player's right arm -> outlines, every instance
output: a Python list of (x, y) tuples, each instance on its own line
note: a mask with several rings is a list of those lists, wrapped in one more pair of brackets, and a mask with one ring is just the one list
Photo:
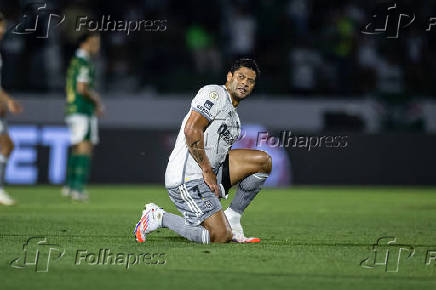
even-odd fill
[(186, 138), (186, 142), (189, 151), (194, 160), (196, 161), (202, 170), (203, 176), (205, 182), (215, 194), (218, 198), (219, 194), (219, 187), (217, 184), (217, 180), (204, 149), (204, 132), (209, 124), (209, 120), (197, 111), (192, 110), (190, 115), (185, 125), (184, 132)]

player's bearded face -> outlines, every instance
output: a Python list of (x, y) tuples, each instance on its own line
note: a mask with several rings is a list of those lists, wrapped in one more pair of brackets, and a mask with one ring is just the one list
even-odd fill
[(241, 67), (233, 73), (229, 72), (227, 76), (228, 88), (233, 96), (241, 100), (248, 96), (252, 91), (254, 87), (255, 83), (256, 73), (250, 69), (245, 67)]

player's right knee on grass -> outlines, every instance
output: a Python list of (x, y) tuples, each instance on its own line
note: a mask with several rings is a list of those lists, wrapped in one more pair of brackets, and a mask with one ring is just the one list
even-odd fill
[(216, 243), (223, 243), (230, 242), (232, 239), (232, 232), (224, 227), (225, 228), (211, 229), (209, 230), (210, 240), (211, 242)]

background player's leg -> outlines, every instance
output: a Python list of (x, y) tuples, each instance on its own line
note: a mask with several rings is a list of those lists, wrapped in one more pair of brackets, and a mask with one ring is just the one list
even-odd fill
[(222, 210), (220, 210), (208, 218), (203, 222), (203, 226), (209, 231), (210, 237), (210, 242), (216, 242), (223, 243), (228, 242), (232, 240), (232, 233), (231, 228)]
[(202, 226), (193, 226), (186, 224), (184, 219), (180, 216), (170, 213), (165, 212), (163, 216), (162, 222), (162, 226), (168, 228), (173, 231), (191, 241), (206, 244), (210, 243), (210, 236), (209, 231)]
[(75, 154), (71, 151), (69, 154), (67, 164), (66, 179), (65, 183), (68, 188), (72, 188), (72, 183), (74, 178), (73, 176), (73, 172), (75, 160)]
[(231, 225), (234, 237), (232, 238), (238, 241), (245, 238), (242, 227), (240, 223), (241, 216), (245, 210), (261, 189), (271, 171), (272, 165), (271, 157), (264, 151), (244, 149), (238, 149), (229, 151), (229, 172), (231, 185), (239, 184), (234, 197), (229, 207), (225, 212), (227, 218)]
[(13, 141), (12, 140), (9, 136), (8, 134), (0, 134), (0, 204), (8, 205), (12, 205), (16, 202), (11, 198), (10, 198), (8, 194), (4, 191), (3, 187), (4, 185), (4, 181), (8, 159), (14, 147)]
[(8, 159), (14, 147), (13, 141), (11, 139), (8, 134), (1, 134), (0, 137), (0, 189), (2, 189), (4, 185), (4, 178), (5, 176)]
[(93, 146), (90, 141), (83, 141), (73, 147), (73, 154), (75, 155), (74, 159), (73, 168), (73, 172), (72, 176), (73, 180), (71, 184), (73, 190), (83, 194), (84, 187), (87, 183), (90, 171), (90, 163)]
[(61, 192), (62, 196), (69, 197), (71, 196), (71, 191), (73, 187), (73, 185), (75, 181), (75, 177), (74, 173), (75, 165), (76, 155), (74, 152), (74, 144), (68, 154), (67, 166), (66, 171), (66, 177), (64, 185)]

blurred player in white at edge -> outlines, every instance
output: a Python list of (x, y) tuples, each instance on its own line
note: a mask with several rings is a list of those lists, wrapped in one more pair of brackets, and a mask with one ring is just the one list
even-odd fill
[[(8, 111), (15, 114), (22, 112), (22, 108), (19, 103), (18, 103), (6, 93), (2, 87), (1, 79), (2, 63), (3, 65), (1, 54), (0, 55), (0, 204), (9, 206), (15, 204), (15, 200), (10, 197), (8, 193), (4, 189), (4, 182), (7, 164), (9, 157), (11, 153), (14, 148), (14, 144), (12, 140), (9, 135), (8, 129), (8, 125), (6, 120), (6, 116)], [(5, 33), (6, 27), (6, 21), (2, 13), (0, 11), (0, 43)]]

